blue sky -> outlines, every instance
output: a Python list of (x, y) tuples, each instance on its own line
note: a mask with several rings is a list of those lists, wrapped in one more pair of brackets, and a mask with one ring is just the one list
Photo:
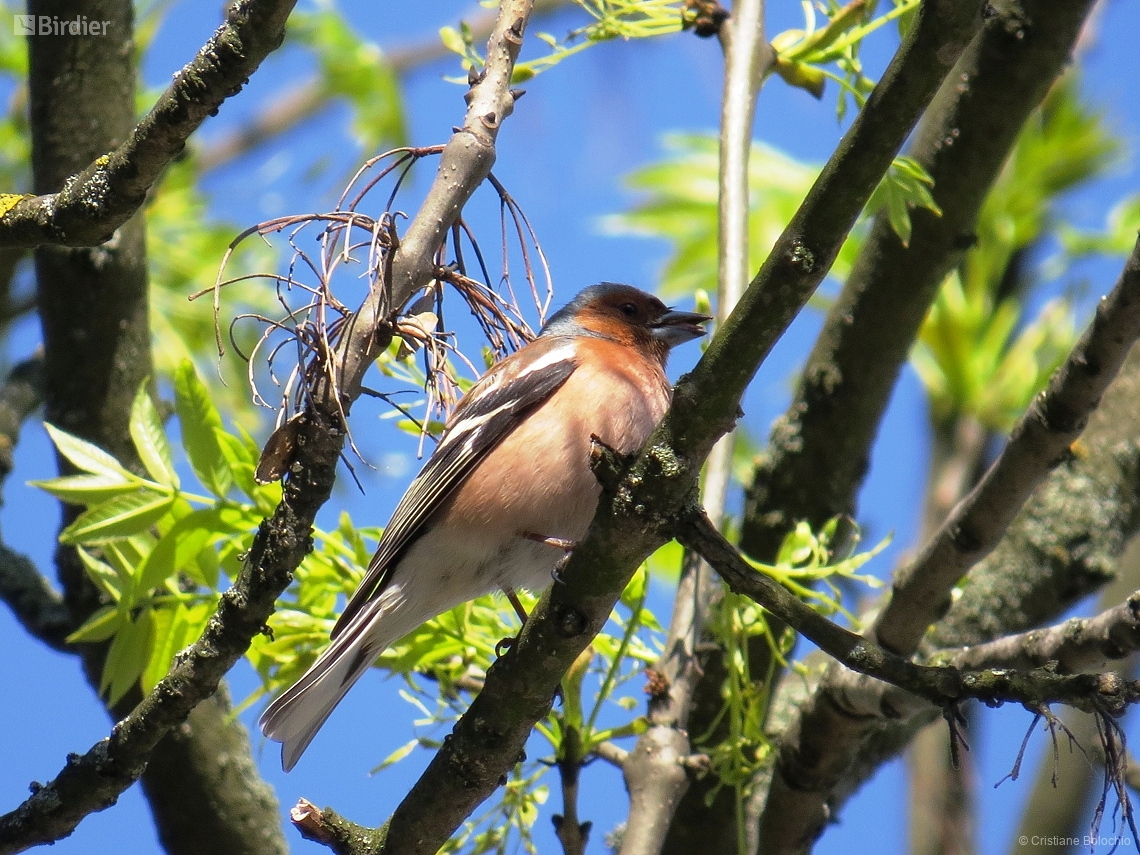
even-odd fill
[[(602, 279), (624, 281), (652, 290), (668, 248), (661, 242), (602, 234), (601, 217), (627, 209), (636, 198), (620, 183), (623, 175), (662, 156), (661, 138), (666, 131), (715, 131), (723, 63), (716, 42), (681, 34), (645, 43), (600, 45), (525, 84), (527, 92), (501, 133), (496, 174), (525, 209), (549, 258), (559, 305), (584, 286)], [(367, 676), (349, 695), (292, 774), (279, 772), (276, 745), (254, 741), (263, 772), (276, 787), (285, 810), (302, 796), (373, 826), (384, 820), (429, 758), (419, 751), (397, 766), (371, 778), (368, 770), (413, 736), (414, 709), (397, 697), (397, 680), (384, 681), (379, 674)], [(68, 751), (82, 752), (108, 732), (108, 719), (84, 683), (75, 659), (50, 652), (24, 634), (6, 610), (0, 610), (0, 634), (7, 654), (0, 659), (0, 719), (8, 736), (0, 769), (0, 812), (24, 799), (29, 781), (53, 778)], [(239, 161), (209, 177), (206, 186), (217, 214), (243, 226), (276, 214), (331, 208), (341, 177), (370, 153), (356, 149), (346, 128), (347, 111), (333, 108), (317, 122), (269, 146), (263, 157)], [(1081, 226), (1098, 227), (1112, 204), (1139, 187), (1136, 150), (1140, 134), (1140, 101), (1135, 96), (1135, 34), (1140, 32), (1140, 2), (1107, 0), (1085, 59), (1084, 90), (1128, 143), (1128, 155), (1110, 178), (1070, 196), (1065, 209)], [(892, 401), (859, 504), (869, 543), (893, 531), (893, 545), (871, 568), (883, 575), (913, 542), (927, 461), (924, 402), (920, 385), (908, 369)], [(1011, 709), (984, 712), (971, 740), (982, 802), (979, 848), (986, 855), (1006, 851), (1031, 776), (990, 789), (1010, 768), (1029, 715)], [(826, 160), (839, 136), (832, 89), (820, 102), (773, 79), (760, 95), (755, 137), (808, 162)], [(42, 426), (26, 425), (0, 517), (6, 542), (49, 569), (57, 512), (49, 499), (23, 487), (23, 481), (52, 475)], [(898, 763), (888, 766), (849, 806), (816, 850), (902, 852), (906, 833), (900, 808), (904, 778)], [(361, 524), (382, 525), (416, 466), (406, 441), (375, 420), (378, 412), (361, 407), (354, 415), (366, 458), (399, 453), (404, 464), (364, 475), (366, 495), (342, 485), (322, 515), (326, 524), (345, 506)], [(453, 2), (411, 4), (357, 0), (340, 4), (360, 32), (385, 48), (428, 37), (474, 7)], [(760, 440), (787, 403), (794, 373), (820, 323), (810, 310), (797, 320), (761, 370), (745, 401), (746, 427)], [(412, 144), (442, 143), (462, 114), (461, 89), (440, 79), (457, 71), (451, 61), (418, 68), (403, 81)], [(160, 851), (137, 786), (114, 809), (87, 818), (73, 837), (57, 844), (54, 853), (119, 851), (147, 855)], [(163, 85), (218, 25), (218, 6), (174, 3), (144, 69), (149, 85)], [(199, 133), (206, 143), (290, 86), (309, 66), (300, 51), (288, 49), (270, 58), (243, 93), (229, 102)], [(602, 838), (625, 814), (624, 788), (616, 771), (598, 762), (585, 770), (581, 815), (594, 822), (593, 852), (602, 852)], [(1071, 275), (1087, 279), (1093, 297), (1110, 287), (1120, 266), (1116, 261), (1085, 264)], [(770, 3), (769, 35), (802, 22), (799, 3)], [(893, 36), (886, 31), (866, 48), (867, 68), (877, 74), (891, 54)], [(16, 331), (7, 356), (15, 361), (31, 351), (40, 334), (30, 322)], [(535, 830), (540, 852), (559, 852), (546, 811)], [(249, 669), (240, 665), (231, 678), (238, 699), (256, 687)], [(580, 20), (568, 11), (541, 23), (541, 29), (560, 34)], [(660, 613), (667, 613), (670, 592), (658, 581), (652, 595)], [(691, 346), (676, 353), (674, 372), (693, 363), (698, 351)], [(319, 851), (289, 829), (286, 833), (295, 852)], [(309, 168), (320, 157), (333, 166), (313, 179)], [(484, 241), (497, 246), (497, 213)], [(551, 806), (559, 803), (555, 777), (550, 775)], [(253, 730), (254, 711), (242, 716)], [(1044, 747), (1037, 737), (1030, 754)]]

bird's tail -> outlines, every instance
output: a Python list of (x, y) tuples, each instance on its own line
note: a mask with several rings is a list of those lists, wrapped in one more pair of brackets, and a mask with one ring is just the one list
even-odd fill
[(390, 638), (376, 632), (381, 621), (373, 620), (383, 608), (382, 599), (371, 601), (336, 638), (297, 682), (269, 705), (259, 720), (259, 726), (266, 737), (282, 743), (282, 768), (287, 772), (291, 770), (334, 709), (354, 683), (368, 670), (380, 653), (402, 636), (406, 627), (388, 626), (396, 635)]

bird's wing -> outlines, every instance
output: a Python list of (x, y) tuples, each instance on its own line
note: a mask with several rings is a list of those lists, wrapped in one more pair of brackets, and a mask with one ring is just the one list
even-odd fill
[(402, 553), (419, 535), (423, 526), (486, 456), (508, 435), (524, 416), (550, 398), (566, 381), (578, 365), (572, 346), (558, 344), (527, 363), (500, 363), (504, 370), (490, 372), (461, 402), (435, 451), (399, 503), (382, 537), (365, 576), (332, 630), (331, 637), (335, 640), (364, 606), (382, 591), (389, 575)]

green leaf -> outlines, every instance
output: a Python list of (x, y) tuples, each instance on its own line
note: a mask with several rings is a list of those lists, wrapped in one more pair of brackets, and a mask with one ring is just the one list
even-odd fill
[(228, 527), (224, 527), (217, 508), (210, 507), (196, 510), (178, 520), (161, 538), (136, 571), (136, 590), (145, 591), (159, 587), (174, 573), (185, 570), (203, 548), (221, 533), (229, 531)]
[(129, 537), (144, 531), (168, 512), (174, 501), (174, 495), (147, 490), (139, 491), (111, 499), (89, 508), (61, 533), (59, 538), (62, 543), (69, 544), (90, 543)]
[(416, 747), (420, 745), (420, 739), (416, 738), (411, 740), (391, 753), (377, 766), (370, 770), (370, 774), (374, 774), (402, 760), (410, 754)]
[(40, 488), (54, 497), (73, 504), (88, 506), (122, 495), (136, 491), (138, 487), (138, 481), (128, 481), (118, 476), (106, 475), (83, 474), (38, 481), (29, 481), (28, 485)]
[(148, 381), (144, 380), (140, 385), (132, 405), (129, 424), (130, 433), (140, 459), (151, 476), (156, 482), (177, 489), (179, 481), (173, 466), (171, 451), (161, 419), (153, 403), (147, 390)]
[(639, 716), (627, 724), (622, 726), (598, 732), (591, 741), (595, 745), (608, 740), (631, 736), (639, 736), (647, 731), (649, 724), (648, 719), (644, 716)]
[(889, 222), (904, 247), (909, 245), (912, 230), (910, 208), (923, 208), (938, 216), (942, 214), (930, 191), (934, 181), (921, 164), (912, 158), (900, 155), (896, 157), (888, 171), (873, 192), (865, 207), (865, 215), (871, 215), (886, 207)]
[(77, 552), (89, 577), (96, 585), (100, 589), (116, 603), (120, 602), (123, 591), (130, 579), (125, 579), (108, 564), (97, 559), (82, 547), (78, 547)]
[(449, 50), (463, 57), (467, 56), (467, 45), (464, 41), (460, 33), (454, 28), (450, 26), (440, 27), (439, 36), (444, 46)]
[(104, 667), (99, 693), (107, 695), (109, 705), (114, 706), (137, 682), (147, 661), (153, 640), (153, 621), (150, 609), (143, 609), (135, 620), (126, 620), (111, 645)]
[(225, 498), (234, 482), (231, 471), (218, 439), (218, 434), (223, 432), (222, 420), (210, 397), (209, 392), (198, 376), (192, 362), (185, 360), (178, 366), (175, 376), (175, 405), (179, 418), (183, 445), (196, 476), (209, 491), (220, 498)]
[(68, 644), (98, 642), (105, 641), (117, 632), (122, 622), (123, 616), (119, 609), (111, 605), (100, 608), (79, 628), (66, 637)]
[(202, 602), (189, 606), (179, 603), (152, 611), (154, 625), (153, 638), (146, 664), (140, 678), (143, 691), (148, 692), (167, 675), (177, 654), (195, 641), (201, 634), (210, 616), (215, 610), (215, 602)]
[(174, 646), (176, 642), (174, 637), (180, 628), (185, 627), (184, 610), (180, 603), (171, 608), (161, 608), (152, 610), (153, 630), (153, 642), (150, 647), (149, 655), (140, 677), (141, 690), (145, 693), (150, 692), (165, 675), (178, 648)]
[(122, 479), (138, 482), (138, 478), (120, 465), (114, 457), (93, 444), (65, 432), (46, 422), (45, 427), (59, 453), (82, 471), (92, 474), (107, 476), (116, 476)]
[(775, 64), (775, 71), (785, 82), (794, 87), (803, 89), (813, 95), (817, 100), (822, 98), (825, 88), (826, 76), (822, 70), (812, 65), (802, 62), (785, 60), (778, 57)]

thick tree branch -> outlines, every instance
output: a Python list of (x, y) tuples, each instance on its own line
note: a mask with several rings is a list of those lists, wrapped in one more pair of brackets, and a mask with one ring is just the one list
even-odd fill
[[(735, 840), (733, 823), (707, 809), (704, 796), (715, 783), (713, 776), (705, 776), (689, 799), (690, 815), (672, 821), (692, 783), (678, 759), (689, 756), (693, 695), (705, 670), (697, 651), (706, 631), (713, 602), (722, 590), (711, 568), (696, 555), (685, 553), (663, 656), (653, 668), (664, 679), (665, 691), (651, 695), (648, 711), (651, 727), (641, 738), (622, 771), (630, 799), (630, 812), (622, 840), (621, 855), (653, 855), (671, 847), (691, 852), (695, 841), (709, 849), (713, 835)], [(774, 55), (764, 35), (764, 0), (739, 1), (718, 31), (726, 62), (722, 100), (718, 205), (718, 288), (715, 323), (722, 324), (737, 304), (749, 280), (749, 230), (748, 167), (757, 95)], [(732, 468), (734, 437), (729, 432), (714, 445), (706, 464), (701, 504), (717, 526), (723, 517)], [(712, 722), (712, 716), (693, 722), (697, 733), (703, 733)], [(731, 794), (725, 791), (722, 803), (731, 801)]]
[(914, 561), (895, 576), (890, 599), (869, 631), (885, 646), (905, 655), (913, 652), (929, 626), (942, 617), (948, 607), (950, 591), (967, 570), (992, 550), (1029, 495), (1064, 455), (1079, 434), (1140, 333), (1140, 239), (1112, 292), (1098, 304), (1095, 317), (1065, 362), (1014, 429), (1005, 448), (978, 485), (964, 499)]
[(699, 511), (687, 514), (677, 525), (678, 541), (700, 553), (735, 591), (750, 597), (808, 638), (839, 663), (856, 672), (893, 685), (942, 708), (973, 697), (991, 705), (1010, 702), (1041, 706), (1051, 703), (1061, 703), (1087, 711), (1105, 711), (1117, 714), (1140, 699), (1140, 681), (1127, 681), (1114, 674), (1061, 675), (1046, 668), (1021, 672), (1003, 668), (968, 671), (951, 667), (918, 665), (891, 653), (887, 649), (824, 618), (776, 582), (754, 570)]
[[(278, 595), (287, 586), (296, 567), (311, 548), (311, 527), (317, 511), (330, 494), (344, 437), (339, 412), (330, 417), (314, 409), (294, 422), (299, 450), (285, 485), (283, 499), (272, 517), (262, 522), (236, 583), (223, 596), (202, 637), (183, 654), (163, 681), (103, 740), (81, 757), (74, 754), (55, 780), (39, 788), (21, 807), (0, 818), (0, 854), (66, 836), (86, 814), (109, 806), (138, 777), (158, 742), (201, 701), (214, 693), (226, 671), (244, 654), (252, 637), (263, 630)], [(441, 167), (447, 178), (439, 180), (412, 224), (393, 267), (403, 285), (402, 299), (428, 282), (437, 245), (478, 181), (470, 177), (470, 169), (485, 175), (493, 158), (494, 135), (513, 98), (508, 91), (511, 70), (530, 7), (525, 3), (506, 3), (488, 55), (488, 75), (472, 88), (468, 124), (452, 140), (459, 153), (445, 154)], [(356, 344), (374, 338), (377, 302), (371, 316), (357, 326)], [(353, 393), (342, 399), (346, 409), (359, 391), (359, 379)], [(442, 211), (451, 211), (451, 218), (441, 227), (437, 220)], [(464, 157), (462, 152), (475, 152), (473, 159)]]
[[(484, 798), (517, 760), (534, 723), (547, 711), (562, 676), (601, 627), (636, 567), (667, 538), (668, 520), (687, 500), (710, 447), (735, 422), (741, 395), (759, 364), (824, 275), (854, 221), (922, 111), (976, 28), (979, 10), (960, 4), (925, 3), (921, 6), (902, 47), (772, 253), (694, 371), (676, 386), (672, 407), (632, 467), (619, 478), (614, 471), (602, 472), (603, 491), (591, 529), (572, 555), (562, 583), (554, 585), (532, 613), (517, 644), (488, 671), (486, 685), (389, 822), (384, 852), (433, 853)], [(406, 293), (401, 279), (393, 280), (395, 295)], [(374, 323), (362, 312), (361, 323)]]
[[(1123, 372), (1109, 389), (1075, 447), (1080, 451), (1056, 468), (1026, 506), (997, 549), (971, 571), (949, 614), (932, 632), (924, 646), (936, 648), (981, 644), (1011, 631), (1022, 631), (1054, 618), (1108, 578), (1125, 542), (1140, 524), (1140, 448), (1135, 435), (1135, 413), (1140, 403), (1140, 348), (1134, 348)], [(772, 851), (801, 851), (840, 805), (886, 760), (899, 752), (929, 717), (893, 725), (878, 715), (872, 720), (861, 714), (869, 708), (852, 696), (820, 689), (805, 700), (798, 676), (781, 686), (776, 698), (789, 697), (778, 709), (797, 708), (795, 715), (782, 714), (777, 725), (781, 750), (766, 805), (768, 818), (764, 824)]]
[[(26, 198), (0, 218), (0, 247), (32, 247), (48, 244), (71, 246), (95, 246), (111, 239), (117, 229), (137, 211), (166, 166), (182, 151), (188, 138), (227, 99), (239, 91), (264, 58), (282, 43), (286, 20), (296, 0), (239, 0), (228, 7), (226, 21), (189, 64), (176, 74), (173, 81), (149, 113), (118, 146), (73, 175), (57, 191)], [(123, 20), (112, 20), (110, 26), (126, 26)]]
[(934, 178), (933, 195), (943, 214), (939, 217), (926, 210), (911, 211), (913, 230), (908, 246), (901, 244), (885, 213), (878, 216), (804, 367), (793, 403), (772, 428), (771, 441), (748, 494), (741, 544), (747, 554), (770, 561), (782, 539), (798, 520), (808, 520), (815, 528), (840, 513), (854, 516), (856, 495), (869, 464), (871, 446), (892, 391), (922, 323), (942, 281), (972, 244), (977, 215), (1021, 128), (1067, 62), (1090, 3), (1065, 0), (1027, 0), (1021, 3), (994, 3), (993, 12), (932, 101), (909, 152)]

